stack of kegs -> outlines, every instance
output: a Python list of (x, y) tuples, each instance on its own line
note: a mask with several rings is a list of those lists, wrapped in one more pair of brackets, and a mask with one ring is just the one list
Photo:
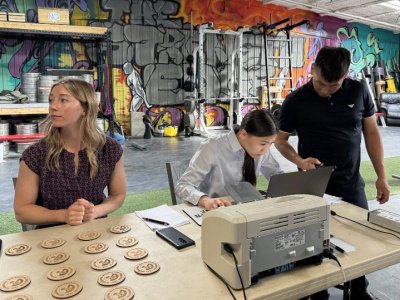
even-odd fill
[(37, 86), (40, 74), (41, 73), (22, 73), (20, 90), (22, 94), (24, 94), (28, 96), (28, 102), (36, 102), (38, 101), (37, 92)]
[[(7, 121), (1, 120), (0, 121), (0, 136), (4, 136), (9, 135), (9, 124)], [(3, 143), (3, 148), (4, 150), (3, 155), (4, 157), (8, 156), (9, 152), (10, 146), (9, 142), (5, 141)]]
[(60, 80), (59, 76), (49, 75), (40, 75), (39, 79), (38, 94), (38, 102), (43, 103), (45, 103), (49, 101), (49, 96), (51, 88), (53, 84)]
[[(38, 132), (38, 124), (36, 123), (20, 123), (22, 124), (16, 124), (15, 126), (17, 135), (18, 134), (33, 134)], [(36, 143), (38, 139), (30, 139), (32, 140), (18, 141), (16, 142), (17, 150), (18, 153), (23, 153), (25, 149), (29, 147), (31, 145)]]

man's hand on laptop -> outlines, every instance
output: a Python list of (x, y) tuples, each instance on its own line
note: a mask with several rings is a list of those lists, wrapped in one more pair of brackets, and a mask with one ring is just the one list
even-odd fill
[(310, 158), (302, 159), (301, 159), (297, 165), (299, 169), (303, 170), (304, 171), (315, 169), (323, 165), (319, 160), (315, 158), (309, 157)]
[(198, 206), (203, 207), (207, 210), (210, 210), (215, 209), (221, 206), (229, 206), (231, 205), (231, 201), (227, 199), (223, 198), (211, 198), (205, 195), (201, 197), (198, 203)]

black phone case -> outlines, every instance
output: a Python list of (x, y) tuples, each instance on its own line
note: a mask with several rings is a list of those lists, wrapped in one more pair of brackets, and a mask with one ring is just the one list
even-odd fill
[(190, 246), (195, 245), (195, 241), (191, 239), (173, 227), (168, 227), (166, 228), (160, 229), (156, 231), (156, 234), (165, 240), (173, 246), (178, 249), (182, 249)]

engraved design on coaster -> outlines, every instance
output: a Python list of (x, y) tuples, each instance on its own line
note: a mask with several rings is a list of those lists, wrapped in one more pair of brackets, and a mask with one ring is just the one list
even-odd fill
[(57, 267), (51, 270), (47, 273), (47, 278), (51, 280), (57, 281), (66, 279), (72, 277), (75, 273), (76, 271), (74, 267), (68, 266), (59, 266), (61, 267)]
[(131, 247), (137, 245), (139, 241), (134, 237), (123, 237), (119, 239), (116, 244), (117, 246), (125, 248), (127, 247)]
[(96, 239), (102, 235), (99, 232), (91, 230), (92, 231), (88, 231), (80, 233), (77, 237), (79, 237), (77, 238), (84, 241), (88, 241)]
[(105, 270), (109, 269), (113, 267), (117, 264), (117, 262), (114, 258), (108, 257), (103, 257), (95, 260), (91, 263), (91, 267), (96, 270)]
[(100, 243), (93, 243), (88, 245), (84, 247), (84, 251), (89, 254), (95, 254), (103, 252), (107, 250), (109, 246), (104, 243), (98, 242)]
[(104, 298), (106, 300), (129, 300), (133, 299), (135, 294), (133, 289), (127, 286), (118, 286), (107, 291)]
[(124, 233), (130, 231), (131, 229), (132, 228), (128, 225), (116, 225), (109, 228), (110, 232), (120, 234), (120, 233)]
[(31, 250), (32, 247), (30, 245), (22, 244), (18, 244), (10, 247), (5, 250), (5, 254), (11, 256), (15, 256), (23, 254)]
[(41, 243), (41, 247), (48, 249), (56, 248), (61, 246), (65, 244), (67, 242), (64, 239), (60, 238), (54, 238), (46, 240)]
[(47, 256), (43, 259), (43, 262), (46, 264), (51, 264), (49, 265), (57, 264), (61, 263), (69, 259), (70, 255), (64, 252), (56, 252), (58, 253), (53, 253)]
[(9, 292), (19, 290), (25, 287), (30, 284), (31, 280), (29, 276), (24, 275), (21, 275), (17, 276), (11, 277), (5, 280), (0, 283), (0, 290), (5, 292)]
[(31, 295), (25, 294), (18, 294), (20, 295), (15, 295), (8, 298), (5, 300), (33, 300), (33, 297)]
[(140, 248), (133, 248), (125, 253), (124, 257), (130, 260), (138, 260), (143, 258), (147, 256), (148, 255), (148, 251), (146, 249)]
[(118, 284), (124, 281), (125, 279), (125, 274), (120, 271), (109, 271), (111, 272), (107, 272), (99, 276), (97, 282), (101, 285), (106, 286), (110, 286)]
[(65, 282), (55, 287), (52, 292), (52, 296), (59, 299), (64, 299), (72, 297), (80, 293), (83, 288), (82, 284), (78, 282), (74, 281), (68, 281), (70, 282)]
[(156, 272), (160, 269), (160, 265), (156, 262), (149, 261), (145, 261), (136, 265), (134, 269), (135, 272), (141, 275), (147, 275), (152, 274)]

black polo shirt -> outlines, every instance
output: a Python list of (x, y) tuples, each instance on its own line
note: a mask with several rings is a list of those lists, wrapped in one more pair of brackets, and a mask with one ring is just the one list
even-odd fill
[(287, 96), (282, 106), (280, 121), (280, 130), (290, 133), (296, 130), (299, 138), (298, 147), (298, 153), (303, 158), (312, 157), (317, 158), (325, 165), (337, 166), (329, 182), (326, 193), (341, 197), (347, 201), (366, 208), (366, 202), (364, 190), (364, 183), (359, 173), (360, 161), (360, 149), (362, 129), (362, 119), (374, 115), (374, 104), (365, 86), (360, 82), (350, 79), (345, 79), (341, 88), (330, 97), (320, 97), (315, 91), (311, 81)]

